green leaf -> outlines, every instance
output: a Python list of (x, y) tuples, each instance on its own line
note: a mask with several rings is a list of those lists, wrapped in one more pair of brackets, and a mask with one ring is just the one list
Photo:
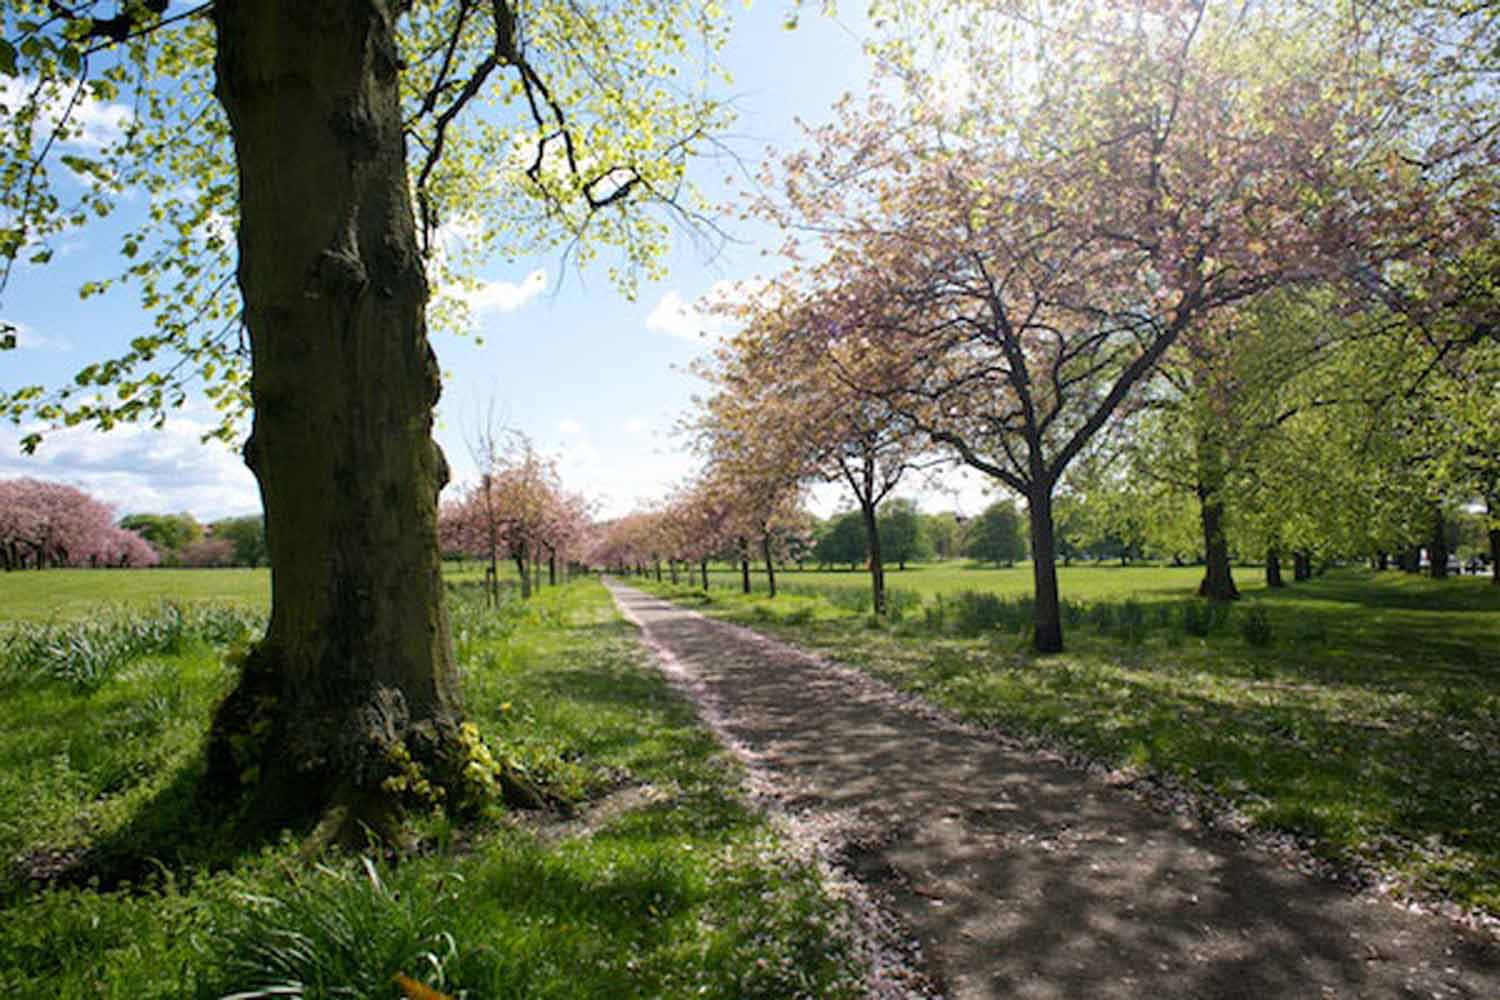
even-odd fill
[(17, 59), (17, 52), (14, 46), (8, 41), (0, 38), (0, 74), (10, 77), (18, 76)]

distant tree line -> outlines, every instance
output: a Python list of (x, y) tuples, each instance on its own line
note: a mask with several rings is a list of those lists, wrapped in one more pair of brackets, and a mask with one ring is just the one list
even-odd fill
[(110, 505), (74, 487), (30, 478), (0, 480), (0, 569), (7, 571), (27, 568), (185, 566), (260, 566), (267, 560), (263, 519), (259, 516), (234, 517), (201, 524), (190, 514), (132, 514), (116, 522)]

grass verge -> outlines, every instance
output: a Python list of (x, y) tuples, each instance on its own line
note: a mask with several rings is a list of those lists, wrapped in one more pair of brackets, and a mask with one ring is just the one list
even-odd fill
[(648, 588), (861, 669), (975, 722), (1087, 756), (1106, 765), (1159, 774), (1206, 798), (1226, 801), (1263, 829), (1292, 834), (1314, 853), (1347, 869), (1360, 870), (1416, 897), (1438, 897), (1500, 917), (1500, 595), (1481, 581), (1439, 581), (1347, 570), (1279, 592), (1262, 591), (1229, 611), (1169, 593), (1071, 603), (1064, 609), (1068, 652), (1043, 658), (1030, 651), (1026, 598), (988, 594), (933, 595), (883, 622), (824, 595), (751, 596), (642, 582)]
[[(825, 897), (813, 867), (794, 857), (738, 793), (741, 775), (657, 674), (598, 583), (583, 581), (493, 613), (460, 594), (452, 610), (469, 713), (496, 754), (504, 754), (574, 809), (572, 816), (497, 813), (463, 827), (435, 817), (420, 822), (425, 849), (398, 864), (378, 856), (334, 857), (313, 868), (299, 863), (291, 837), (250, 851), (191, 818), (187, 805), (207, 710), (231, 681), (218, 646), (202, 638), (128, 658), (97, 683), (79, 685), (43, 669), (0, 685), (8, 726), (0, 736), (0, 919), (0, 994), (9, 997), (395, 997), (398, 972), (453, 997), (841, 997), (861, 992), (841, 906)], [(106, 846), (142, 860), (130, 882), (118, 884), (55, 877)]]

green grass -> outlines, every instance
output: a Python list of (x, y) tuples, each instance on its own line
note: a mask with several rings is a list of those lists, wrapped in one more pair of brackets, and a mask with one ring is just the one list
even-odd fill
[[(425, 848), (399, 864), (377, 858), (332, 857), (316, 868), (298, 862), (292, 838), (248, 849), (193, 814), (191, 792), (207, 712), (233, 679), (217, 646), (193, 634), (174, 650), (143, 653), (84, 688), (44, 671), (0, 685), (6, 724), (0, 740), (0, 994), (9, 997), (210, 997), (304, 986), (277, 996), (392, 998), (395, 972), (469, 998), (538, 997), (840, 997), (860, 992), (841, 909), (825, 897), (811, 865), (795, 858), (737, 792), (741, 775), (649, 665), (630, 627), (616, 616), (602, 587), (586, 580), (491, 613), (461, 587), (452, 609), (468, 710), (493, 752), (523, 769), (556, 798), (576, 803), (576, 818), (497, 813), (463, 826), (436, 817), (419, 821)], [(26, 870), (62, 864), (80, 852), (110, 862), (103, 881), (28, 881)], [(589, 803), (634, 789), (636, 807), (591, 814)]]
[(270, 572), (265, 569), (233, 568), (196, 569), (174, 568), (147, 569), (54, 569), (0, 573), (0, 621), (70, 621), (94, 617), (104, 604), (135, 609), (151, 608), (165, 602), (228, 604), (262, 608), (269, 600)]
[[(1190, 595), (1198, 573), (1190, 569), (1121, 570), (1087, 567), (1062, 574), (1068, 652), (1045, 658), (1030, 652), (1025, 599), (1012, 592), (961, 599), (992, 605), (993, 622), (973, 636), (962, 635), (958, 598), (940, 589), (887, 624), (818, 596), (751, 597), (715, 590), (709, 597), (664, 587), (708, 611), (772, 632), (862, 669), (977, 721), (1085, 754), (1108, 764), (1159, 772), (1203, 793), (1226, 799), (1265, 828), (1294, 833), (1324, 858), (1381, 872), (1413, 893), (1446, 897), (1500, 915), (1500, 590), (1479, 579), (1432, 581), (1402, 574), (1344, 570), (1278, 591), (1256, 590), (1225, 615), (1213, 616)], [(1136, 594), (1115, 589), (1128, 578), (1146, 585)], [(964, 570), (926, 578), (946, 582)]]
[[(1202, 567), (1184, 567), (1101, 564), (1058, 566), (1060, 590), (1067, 597), (1086, 601), (1134, 596), (1142, 600), (1167, 599), (1193, 592), (1202, 576)], [(1032, 593), (1032, 567), (1027, 563), (1005, 568), (957, 560), (939, 563), (911, 564), (903, 571), (888, 565), (885, 579), (888, 589), (910, 591), (927, 597), (938, 594), (952, 596), (970, 589), (1014, 597)], [(792, 589), (837, 587), (868, 593), (871, 586), (867, 570), (798, 570), (792, 567), (777, 572), (778, 587)], [(742, 586), (738, 569), (710, 566), (711, 588), (737, 590)], [(1242, 590), (1254, 591), (1264, 587), (1258, 570), (1237, 569), (1236, 580)], [(765, 569), (752, 567), (752, 591), (764, 592), (766, 587)], [(695, 570), (692, 580), (687, 582), (699, 581)]]
[[(239, 607), (264, 608), (270, 599), (270, 571), (265, 568), (155, 568), (147, 569), (65, 569), (29, 570), (0, 573), (0, 621), (71, 621), (94, 617), (102, 606), (137, 610), (150, 609), (164, 603), (187, 604), (227, 604)], [(484, 564), (472, 561), (443, 563), (444, 580), (457, 584), (483, 581)], [(515, 584), (515, 567), (502, 561), (500, 568), (501, 582)]]

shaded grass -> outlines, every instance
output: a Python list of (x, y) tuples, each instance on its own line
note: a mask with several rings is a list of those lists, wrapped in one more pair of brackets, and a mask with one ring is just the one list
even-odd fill
[[(938, 593), (896, 622), (881, 622), (823, 601), (808, 609), (716, 591), (706, 611), (759, 627), (934, 701), (968, 719), (1079, 752), (1108, 764), (1158, 772), (1200, 792), (1227, 800), (1264, 828), (1292, 833), (1329, 860), (1377, 873), (1415, 894), (1440, 895), (1500, 915), (1500, 594), (1480, 580), (1437, 581), (1347, 569), (1282, 591), (1262, 591), (1230, 610), (1153, 591), (1117, 600), (1073, 601), (1063, 610), (1069, 651), (1045, 658), (1030, 651), (1025, 598), (990, 594), (951, 599)], [(966, 628), (963, 600), (990, 610), (967, 612), (984, 627)]]
[[(13, 731), (0, 734), (0, 836), (8, 866), (0, 886), (0, 994), (19, 997), (215, 997), (227, 994), (391, 998), (397, 971), (460, 997), (694, 996), (729, 997), (853, 996), (859, 991), (839, 907), (825, 898), (812, 867), (794, 858), (738, 795), (739, 772), (645, 661), (632, 629), (615, 616), (603, 587), (589, 581), (549, 592), (525, 606), (510, 601), (496, 614), (459, 594), (452, 611), (469, 713), (495, 754), (509, 756), (579, 813), (571, 826), (554, 817), (497, 813), (463, 826), (437, 816), (420, 820), (424, 851), (398, 864), (381, 858), (330, 857), (313, 869), (298, 862), (292, 837), (249, 850), (202, 824), (169, 829), (185, 813), (208, 709), (232, 678), (209, 645), (133, 661), (91, 691), (46, 679), (0, 692)], [(38, 884), (14, 860), (133, 842), (153, 854), (131, 886)], [(591, 823), (589, 802), (614, 790), (644, 783), (653, 789), (644, 806)]]

